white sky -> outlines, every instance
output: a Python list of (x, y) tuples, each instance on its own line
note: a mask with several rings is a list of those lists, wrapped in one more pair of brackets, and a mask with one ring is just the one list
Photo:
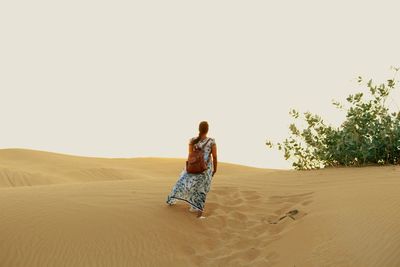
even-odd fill
[(150, 1), (49, 1), (38, 0), (34, 1), (0, 1), (0, 148), (30, 148), (86, 156), (117, 157), (153, 156), (160, 157), (186, 157), (188, 138), (197, 135), (198, 122), (206, 119), (210, 125), (209, 135), (216, 138), (220, 161), (270, 168), (284, 168), (289, 166), (280, 153), (268, 150), (265, 146), (265, 139), (280, 140), (287, 136), (290, 119), (288, 112), (291, 107), (320, 114), (329, 121), (338, 122), (342, 116), (330, 103), (333, 98), (343, 100), (350, 93), (358, 90), (355, 78), (360, 75), (382, 81), (391, 76), (390, 66), (400, 66), (400, 26), (399, 18), (400, 2), (396, 1), (268, 1)]

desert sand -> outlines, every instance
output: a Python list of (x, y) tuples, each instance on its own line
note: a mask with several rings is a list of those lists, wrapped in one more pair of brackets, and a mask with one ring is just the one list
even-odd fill
[(315, 171), (289, 171), (254, 168), (221, 162), (206, 201), (205, 219), (197, 219), (195, 214), (188, 211), (189, 206), (183, 201), (169, 207), (164, 201), (178, 178), (186, 159), (158, 158), (141, 158), (121, 159), (80, 157), (40, 151), (17, 149), (2, 149), (0, 153), (0, 267), (85, 266), (282, 266), (288, 267), (329, 266), (400, 266), (400, 168), (396, 166), (328, 169)]

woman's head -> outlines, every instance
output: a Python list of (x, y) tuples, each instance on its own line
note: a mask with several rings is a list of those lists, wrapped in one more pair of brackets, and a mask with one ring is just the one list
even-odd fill
[(209, 126), (207, 121), (202, 121), (201, 123), (200, 121), (199, 128), (199, 136), (203, 134), (206, 134), (208, 132)]
[(207, 121), (202, 121), (201, 123), (200, 121), (199, 128), (199, 132), (198, 137), (194, 139), (192, 144), (197, 144), (200, 140), (202, 135), (207, 134), (208, 132), (209, 126)]

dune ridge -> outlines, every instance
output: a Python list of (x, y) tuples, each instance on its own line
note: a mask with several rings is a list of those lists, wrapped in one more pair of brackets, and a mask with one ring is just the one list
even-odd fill
[[(174, 158), (161, 158), (153, 157), (131, 158), (104, 158), (76, 156), (36, 150), (18, 149), (0, 149), (0, 188), (8, 187), (29, 186), (52, 184), (91, 182), (107, 180), (129, 180), (151, 178), (159, 178), (167, 176), (176, 176), (178, 171), (183, 168), (184, 159)], [(250, 167), (227, 163), (220, 163), (224, 166), (229, 166), (229, 169), (234, 172), (242, 172), (247, 170), (260, 171), (266, 171), (263, 169)], [(159, 166), (155, 169), (153, 166)]]
[(185, 159), (141, 158), (124, 159), (79, 157), (48, 152), (19, 149), (2, 149), (0, 153), (0, 267), (30, 266), (235, 266), (400, 266), (400, 218), (398, 190), (400, 185), (398, 166), (330, 169), (304, 172), (260, 169), (221, 162), (206, 202), (205, 220), (199, 220), (189, 211), (186, 203), (180, 202), (173, 206), (165, 205), (165, 198), (171, 189), (184, 165)]

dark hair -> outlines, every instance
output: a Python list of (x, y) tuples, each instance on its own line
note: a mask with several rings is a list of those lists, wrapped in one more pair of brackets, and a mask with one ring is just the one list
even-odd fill
[(206, 134), (208, 132), (209, 126), (207, 121), (202, 121), (201, 123), (200, 121), (199, 128), (199, 133), (197, 138), (193, 140), (192, 145), (196, 144), (200, 141), (201, 137), (202, 134)]

